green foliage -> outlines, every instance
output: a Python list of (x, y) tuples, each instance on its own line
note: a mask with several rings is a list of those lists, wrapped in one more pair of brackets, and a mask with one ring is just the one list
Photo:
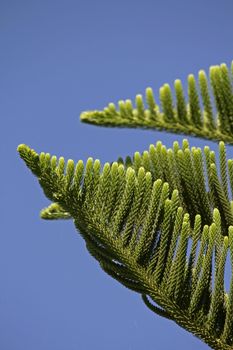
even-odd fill
[[(88, 159), (85, 165), (81, 160), (75, 165), (72, 160), (65, 161), (63, 157), (59, 158), (43, 153), (38, 154), (26, 145), (20, 145), (18, 149), (20, 156), (37, 178), (45, 194), (53, 203), (41, 211), (41, 217), (45, 219), (73, 219), (76, 227), (82, 236), (91, 255), (97, 260), (104, 271), (126, 287), (141, 294), (143, 301), (148, 308), (157, 314), (172, 320), (204, 341), (213, 349), (222, 350), (233, 349), (233, 276), (229, 292), (225, 291), (224, 274), (228, 251), (233, 271), (233, 159), (227, 160), (225, 145), (223, 141), (219, 142), (219, 168), (214, 153), (207, 146), (203, 150), (195, 147), (190, 148), (186, 138), (180, 146), (176, 141), (169, 150), (160, 141), (155, 145), (150, 145), (149, 150), (142, 153), (137, 152), (131, 157), (102, 165), (99, 160)], [(210, 80), (217, 113), (215, 117), (206, 74), (200, 70), (197, 83), (193, 75), (188, 76), (188, 105), (180, 80), (175, 80), (175, 103), (170, 88), (166, 83), (160, 90), (161, 113), (150, 88), (146, 89), (146, 108), (141, 95), (136, 95), (136, 105), (134, 109), (130, 100), (120, 101), (118, 112), (112, 103), (102, 112), (86, 112), (81, 115), (81, 120), (101, 125), (140, 127), (164, 129), (233, 143), (233, 110), (232, 75), (223, 63), (221, 67), (210, 67)]]
[[(188, 101), (186, 102), (184, 91), (180, 80), (175, 80), (174, 85), (174, 98), (169, 84), (165, 84), (160, 88), (159, 97), (161, 103), (161, 107), (156, 103), (153, 92), (151, 88), (147, 88), (145, 94), (145, 105), (142, 95), (137, 95), (135, 101), (135, 108), (130, 100), (120, 101), (118, 110), (112, 102), (102, 111), (86, 111), (81, 114), (81, 121), (98, 125), (121, 127), (136, 127), (163, 130), (197, 136), (213, 140), (221, 140), (231, 144), (233, 143), (233, 109), (232, 80), (233, 62), (230, 71), (225, 64), (210, 67), (209, 73), (210, 85), (204, 71), (200, 69), (197, 83), (193, 75), (189, 75), (187, 81), (188, 89), (187, 93), (188, 97)], [(215, 107), (214, 109), (211, 101), (215, 99)], [(216, 116), (213, 114), (216, 108)]]

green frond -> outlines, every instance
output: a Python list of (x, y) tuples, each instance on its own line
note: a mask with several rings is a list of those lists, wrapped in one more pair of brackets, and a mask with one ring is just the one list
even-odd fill
[(115, 217), (111, 220), (112, 222), (112, 235), (114, 236), (118, 234), (118, 233), (124, 225), (125, 223), (125, 218), (129, 215), (130, 207), (132, 203), (132, 199), (134, 195), (135, 187), (135, 172), (132, 168), (128, 168), (125, 175), (126, 179), (124, 192), (121, 198), (121, 202), (117, 211), (114, 216)]
[(233, 128), (232, 111), (232, 102), (233, 98), (232, 93), (232, 85), (228, 70), (225, 64), (218, 66), (214, 66), (210, 67), (210, 79), (218, 112), (218, 118), (220, 126), (220, 130), (229, 134), (232, 134)]
[[(224, 325), (224, 320), (220, 320), (225, 316), (223, 312), (225, 313), (224, 306), (224, 271), (226, 259), (226, 257), (228, 250), (228, 238), (229, 237), (225, 236), (223, 242), (221, 256), (219, 264), (216, 267), (215, 283), (213, 292), (211, 300), (210, 309), (208, 317), (208, 325), (211, 331), (220, 332), (222, 331), (222, 325), (223, 323)], [(220, 321), (222, 321), (221, 325)]]
[(209, 227), (208, 232), (208, 241), (207, 245), (206, 254), (203, 258), (202, 263), (202, 265), (199, 278), (198, 279), (196, 286), (194, 286), (193, 294), (191, 299), (189, 311), (192, 316), (198, 308), (199, 311), (202, 305), (203, 307), (203, 297), (208, 290), (210, 286), (209, 285), (209, 280), (211, 277), (212, 263), (211, 265), (212, 260), (212, 256), (214, 248), (214, 245), (216, 237), (216, 226), (214, 223)]
[(152, 304), (147, 296), (147, 295), (142, 294), (142, 299), (146, 306), (152, 311), (158, 315), (166, 318), (172, 320), (171, 316), (164, 310), (160, 308), (159, 309), (156, 305)]
[[(20, 145), (17, 150), (27, 166), (37, 178), (46, 196), (52, 203), (49, 207), (41, 210), (42, 219), (73, 219), (76, 228), (84, 240), (88, 251), (94, 257), (105, 272), (126, 287), (142, 295), (142, 299), (146, 306), (156, 314), (172, 320), (201, 339), (212, 348), (218, 350), (231, 350), (233, 346), (233, 276), (231, 280), (229, 293), (225, 289), (225, 267), (227, 259), (231, 259), (231, 273), (233, 269), (233, 159), (228, 159), (224, 142), (233, 143), (233, 103), (232, 84), (233, 66), (232, 62), (231, 73), (225, 64), (210, 67), (209, 82), (205, 72), (200, 70), (197, 82), (193, 75), (188, 76), (188, 102), (180, 80), (174, 82), (175, 100), (170, 85), (166, 84), (160, 89), (159, 99), (162, 107), (157, 106), (151, 87), (147, 89), (145, 102), (141, 94), (136, 96), (134, 108), (131, 100), (119, 101), (118, 110), (112, 102), (103, 112), (84, 112), (80, 118), (86, 122), (103, 125), (154, 128), (190, 134), (216, 140), (220, 140), (218, 162), (215, 153), (207, 147), (203, 150), (195, 147), (190, 148), (186, 138), (181, 144), (174, 142), (173, 147), (168, 149), (160, 141), (142, 153), (135, 152), (133, 157), (119, 158), (117, 162), (101, 164), (99, 160), (88, 158), (85, 164), (81, 159), (76, 164), (70, 159), (66, 162), (63, 157), (52, 156), (48, 153), (37, 153), (25, 145)], [(214, 93), (211, 97), (209, 84)], [(212, 105), (213, 98), (216, 106)]]
[(163, 84), (165, 85), (161, 87), (159, 93), (160, 91), (160, 98), (163, 114), (164, 121), (168, 123), (173, 122), (174, 122), (174, 111), (172, 93), (169, 84)]
[(188, 90), (189, 102), (189, 106), (190, 118), (191, 124), (195, 125), (198, 129), (199, 126), (199, 128), (203, 127), (203, 122), (201, 119), (201, 109), (198, 94), (195, 78), (191, 73), (188, 77)]
[(203, 107), (203, 121), (206, 126), (207, 127), (211, 130), (217, 129), (216, 128), (216, 120), (214, 120), (213, 109), (211, 102), (210, 94), (208, 84), (208, 80), (206, 74), (203, 70), (200, 70), (199, 73), (199, 77), (198, 75), (199, 80), (200, 92), (202, 97)]
[[(187, 92), (188, 98), (186, 102), (183, 86), (180, 80), (176, 79), (174, 83), (174, 91), (175, 99), (169, 84), (165, 84), (160, 88), (159, 93), (160, 107), (156, 104), (152, 88), (147, 88), (145, 92), (145, 102), (142, 95), (137, 95), (135, 101), (135, 108), (130, 100), (120, 101), (118, 110), (112, 102), (102, 111), (87, 111), (82, 113), (80, 117), (82, 122), (103, 126), (120, 127), (138, 127), (148, 129), (166, 130), (172, 132), (179, 133), (206, 138), (212, 140), (220, 140), (233, 144), (233, 89), (230, 69), (224, 64), (210, 67), (209, 76), (209, 82), (206, 74), (203, 70), (199, 70), (197, 82), (193, 74), (189, 75), (187, 81)], [(216, 109), (216, 115), (213, 114)]]
[[(125, 245), (128, 245), (130, 240), (131, 233), (137, 220), (137, 216), (140, 211), (140, 206), (142, 205), (144, 190), (145, 192), (145, 186), (146, 182), (145, 181), (145, 172), (144, 168), (140, 167), (138, 172), (138, 176), (135, 180), (135, 193), (131, 209), (127, 220), (127, 224), (126, 224), (122, 235), (125, 242)], [(136, 236), (131, 242), (136, 242), (135, 240)], [(137, 230), (134, 231), (137, 232)]]
[[(226, 343), (232, 343), (233, 341), (233, 331), (232, 327), (233, 321), (233, 274), (232, 274), (229, 294), (228, 301), (226, 305), (226, 318), (223, 332), (221, 336), (222, 341)], [(231, 271), (233, 271), (233, 226), (229, 227), (229, 244), (230, 248), (231, 264)]]
[(179, 239), (177, 243), (178, 244), (177, 248), (177, 252), (173, 258), (170, 274), (166, 287), (170, 296), (178, 303), (181, 301), (182, 295), (182, 290), (184, 286), (183, 282), (184, 282), (185, 269), (186, 259), (187, 247), (189, 235), (189, 218), (188, 214), (185, 214), (182, 225)]
[[(44, 153), (38, 154), (25, 145), (18, 146), (20, 155), (38, 179), (42, 188), (49, 199), (55, 202), (41, 213), (43, 218), (73, 218), (76, 226), (86, 243), (88, 251), (97, 260), (104, 271), (126, 287), (143, 295), (143, 300), (148, 307), (156, 313), (173, 320), (198, 336), (214, 348), (224, 350), (233, 345), (232, 333), (233, 327), (229, 320), (232, 301), (231, 293), (225, 303), (224, 272), (227, 252), (231, 247), (231, 228), (229, 232), (230, 247), (227, 236), (223, 238), (227, 233), (223, 231), (224, 225), (230, 226), (226, 219), (226, 203), (220, 198), (219, 205), (209, 217), (205, 217), (198, 206), (199, 191), (205, 189), (206, 195), (202, 200), (209, 200), (203, 177), (204, 171), (201, 151), (196, 149), (189, 150), (188, 142), (184, 140), (182, 149), (175, 144), (173, 150), (168, 150), (159, 143), (141, 156), (137, 153), (129, 166), (115, 162), (111, 165), (107, 162), (102, 168), (99, 161), (88, 158), (85, 167), (81, 160), (76, 165), (70, 160), (66, 163), (62, 157), (57, 161), (56, 157)], [(221, 178), (214, 172), (213, 191), (224, 193), (224, 181), (228, 170), (225, 157), (221, 167)], [(186, 203), (186, 195), (193, 193), (192, 215), (180, 206), (182, 202)], [(172, 153), (174, 169), (177, 177), (169, 177), (165, 169)], [(161, 169), (160, 162), (166, 162), (163, 166), (163, 180), (155, 178), (156, 170), (153, 175), (151, 169), (156, 164)], [(214, 284), (212, 287), (213, 272), (212, 259), (216, 255)], [(209, 166), (216, 169), (215, 158), (210, 156)], [(171, 186), (179, 182), (183, 194)], [(152, 299), (158, 306), (151, 304), (148, 298)], [(142, 168), (143, 155), (146, 160)], [(208, 202), (211, 209), (214, 203)], [(159, 157), (154, 164), (155, 155)], [(186, 172), (187, 166), (192, 172)], [(187, 249), (191, 241), (191, 250)], [(211, 221), (206, 225), (207, 218)]]
[(202, 237), (201, 235), (202, 231), (202, 226), (201, 217), (198, 213), (195, 217), (194, 228), (193, 226), (192, 237), (192, 243), (190, 255), (189, 260), (189, 266), (192, 272), (192, 270), (193, 270), (197, 253), (197, 248), (199, 240), (200, 241)]
[[(209, 230), (209, 226), (207, 225), (206, 224), (203, 228), (200, 241), (199, 240), (199, 244), (200, 246), (199, 251), (195, 257), (196, 262), (195, 263), (193, 270), (193, 277), (192, 292), (192, 296), (197, 285), (198, 280), (200, 276), (200, 273), (202, 268), (205, 255), (207, 247)], [(192, 255), (192, 259), (194, 259), (193, 254)]]
[(60, 205), (56, 203), (52, 203), (52, 204), (48, 206), (48, 207), (41, 210), (40, 215), (42, 219), (48, 220), (67, 219), (71, 219), (72, 217), (68, 212), (63, 209)]
[(176, 79), (174, 83), (174, 87), (176, 96), (176, 104), (177, 114), (179, 117), (181, 123), (184, 124), (189, 124), (189, 120), (188, 117), (186, 104), (182, 82), (178, 79)]
[(224, 192), (226, 198), (228, 198), (228, 180), (227, 175), (226, 158), (226, 150), (225, 146), (223, 142), (220, 142), (219, 145), (219, 154), (220, 166), (221, 180)]

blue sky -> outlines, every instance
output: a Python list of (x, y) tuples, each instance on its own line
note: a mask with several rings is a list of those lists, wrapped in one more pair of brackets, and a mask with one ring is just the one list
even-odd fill
[[(143, 151), (158, 140), (170, 147), (175, 140), (182, 140), (183, 136), (153, 131), (101, 128), (80, 123), (79, 115), (83, 110), (104, 108), (109, 102), (116, 102), (120, 99), (133, 98), (149, 86), (153, 87), (157, 98), (160, 85), (166, 82), (171, 83), (177, 78), (182, 79), (185, 86), (187, 75), (223, 62), (230, 64), (233, 57), (232, 43), (233, 25), (233, 4), (231, 0), (212, 1), (166, 0), (155, 1), (59, 0), (22, 1), (0, 0), (0, 99), (2, 172), (1, 207), (0, 262), (1, 289), (0, 294), (0, 350), (108, 350), (175, 349), (204, 350), (209, 348), (197, 339), (171, 322), (158, 317), (146, 308), (137, 294), (127, 290), (102, 272), (95, 261), (86, 252), (84, 243), (71, 222), (46, 222), (39, 219), (39, 211), (48, 204), (35, 178), (31, 175), (17, 155), (16, 150), (18, 144), (26, 143), (39, 152), (44, 151), (76, 160), (92, 156), (104, 162), (116, 160), (120, 156), (132, 155), (136, 151)], [(189, 137), (190, 144), (202, 146), (208, 144), (216, 151), (217, 144)], [(233, 149), (228, 147), (228, 158)]]

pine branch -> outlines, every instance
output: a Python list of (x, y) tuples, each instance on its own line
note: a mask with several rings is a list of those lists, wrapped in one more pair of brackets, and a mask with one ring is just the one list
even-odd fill
[[(130, 100), (123, 101), (119, 101), (118, 108), (111, 102), (103, 111), (87, 111), (82, 113), (80, 117), (82, 122), (103, 126), (154, 129), (190, 135), (205, 138), (211, 140), (225, 141), (226, 143), (233, 144), (233, 95), (232, 80), (233, 76), (231, 70), (227, 68), (226, 63), (219, 66), (211, 66), (209, 72), (209, 83), (206, 74), (203, 70), (199, 71), (197, 83), (193, 75), (189, 75), (187, 81), (188, 89), (187, 94), (189, 99), (186, 101), (184, 90), (181, 81), (177, 79), (174, 83), (174, 97), (169, 84), (164, 84), (160, 89), (159, 93), (160, 107), (155, 101), (154, 94), (151, 88), (146, 89), (144, 102), (142, 95), (137, 95), (135, 99), (135, 108)], [(216, 109), (216, 115), (213, 114)], [(233, 68), (233, 61), (231, 66)]]
[[(214, 349), (229, 349), (233, 346), (232, 298), (230, 293), (225, 303), (224, 274), (227, 251), (232, 248), (228, 243), (228, 235), (231, 244), (233, 237), (233, 226), (225, 225), (226, 209), (220, 200), (215, 201), (219, 207), (210, 218), (200, 211), (200, 215), (195, 212), (191, 215), (179, 205), (186, 200), (189, 187), (185, 186), (187, 174), (184, 170), (186, 166), (180, 167), (180, 154), (182, 161), (194, 164), (195, 180), (193, 184), (193, 191), (198, 193), (199, 183), (203, 178), (203, 169), (196, 172), (193, 154), (185, 139), (182, 150), (175, 146), (172, 152), (178, 154), (174, 159), (174, 165), (177, 170), (176, 181), (180, 181), (180, 186), (183, 191), (183, 196), (167, 182), (158, 179), (145, 168), (136, 169), (134, 159), (129, 167), (116, 163), (103, 165), (102, 172), (100, 163), (89, 158), (85, 166), (80, 160), (75, 167), (74, 162), (70, 160), (66, 163), (62, 156), (57, 162), (56, 158), (44, 153), (38, 154), (27, 146), (21, 144), (18, 148), (20, 155), (32, 172), (37, 176), (41, 186), (48, 198), (56, 203), (49, 207), (48, 211), (43, 211), (43, 217), (47, 218), (46, 212), (62, 217), (72, 217), (78, 230), (86, 242), (87, 248), (100, 265), (104, 271), (128, 288), (142, 294), (147, 306), (156, 313), (171, 319), (203, 340)], [(219, 175), (214, 172), (214, 181), (210, 182), (213, 190), (224, 192), (227, 169), (222, 169)], [(216, 277), (212, 277), (212, 258), (215, 251), (216, 257)], [(153, 156), (163, 148), (160, 142), (152, 152)], [(150, 305), (146, 295), (152, 299), (159, 307)], [(192, 242), (192, 250), (188, 252), (187, 247), (188, 241)], [(211, 170), (214, 163), (213, 156), (208, 164)], [(147, 164), (151, 164), (151, 158), (148, 153)], [(198, 251), (197, 246), (198, 239), (202, 248)], [(220, 143), (220, 153), (225, 145)], [(193, 206), (199, 199), (194, 197)], [(206, 197), (213, 207), (210, 197)], [(220, 167), (226, 166), (226, 161)], [(187, 152), (188, 158), (183, 157)], [(205, 222), (210, 219), (208, 226)], [(138, 158), (136, 164), (140, 165)]]
[[(233, 159), (227, 159), (224, 142), (233, 143), (233, 103), (232, 84), (233, 62), (230, 73), (225, 64), (210, 68), (209, 78), (213, 96), (209, 93), (208, 80), (204, 71), (200, 71), (197, 83), (193, 75), (188, 76), (188, 103), (186, 100), (181, 81), (175, 80), (175, 102), (170, 87), (167, 83), (160, 90), (161, 111), (155, 101), (152, 89), (146, 89), (146, 105), (141, 95), (137, 95), (135, 109), (130, 100), (120, 101), (118, 111), (113, 103), (102, 111), (86, 112), (81, 115), (81, 121), (102, 125), (153, 128), (184, 133), (216, 140), (224, 140), (219, 143), (219, 168), (214, 153), (206, 146), (203, 151), (199, 148), (189, 147), (188, 141), (184, 139), (181, 147), (176, 141), (169, 150), (160, 141), (155, 145), (150, 145), (149, 150), (142, 153), (136, 152), (133, 157), (128, 156), (115, 162), (102, 165), (99, 160), (88, 159), (85, 165), (81, 160), (75, 165), (73, 160), (58, 159), (48, 153), (37, 153), (25, 145), (19, 145), (18, 150), (21, 157), (38, 180), (47, 198), (52, 201), (51, 205), (41, 211), (41, 218), (46, 219), (73, 219), (75, 226), (85, 241), (88, 251), (98, 262), (103, 270), (126, 287), (140, 294), (146, 306), (156, 314), (172, 320), (201, 339), (212, 348), (218, 350), (229, 350), (233, 348), (233, 274), (229, 294), (224, 288), (224, 274), (228, 251), (233, 269)], [(211, 102), (215, 100), (215, 108)]]

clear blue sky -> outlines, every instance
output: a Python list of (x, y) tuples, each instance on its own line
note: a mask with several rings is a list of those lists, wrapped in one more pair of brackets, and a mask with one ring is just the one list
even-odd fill
[[(211, 64), (230, 63), (233, 57), (232, 39), (233, 35), (233, 0), (194, 0), (147, 0), (141, 1), (81, 0), (52, 0), (28, 1), (0, 0), (0, 63), (1, 173), (1, 191), (0, 278), (0, 350), (130, 350), (209, 349), (203, 343), (171, 322), (158, 317), (146, 308), (137, 294), (127, 290), (102, 272), (95, 261), (87, 253), (82, 239), (75, 231), (72, 222), (46, 222), (39, 218), (39, 210), (48, 204), (39, 186), (17, 155), (16, 148), (19, 143), (26, 143), (39, 152), (44, 151), (69, 158), (86, 160), (89, 155), (99, 159), (103, 162), (115, 160), (119, 157), (147, 149), (150, 144), (160, 140), (169, 146), (176, 140), (182, 140), (183, 136), (157, 132), (138, 130), (100, 128), (79, 123), (79, 113), (84, 110), (103, 108), (107, 103), (133, 97), (138, 93), (144, 93), (145, 87), (152, 86), (157, 94), (159, 88), (165, 81), (172, 84), (175, 78), (181, 78), (185, 83), (188, 73), (197, 74), (199, 69), (207, 69)], [(217, 148), (216, 144), (198, 139), (189, 138), (191, 145), (210, 145), (213, 149)], [(233, 149), (228, 148), (228, 157)]]

